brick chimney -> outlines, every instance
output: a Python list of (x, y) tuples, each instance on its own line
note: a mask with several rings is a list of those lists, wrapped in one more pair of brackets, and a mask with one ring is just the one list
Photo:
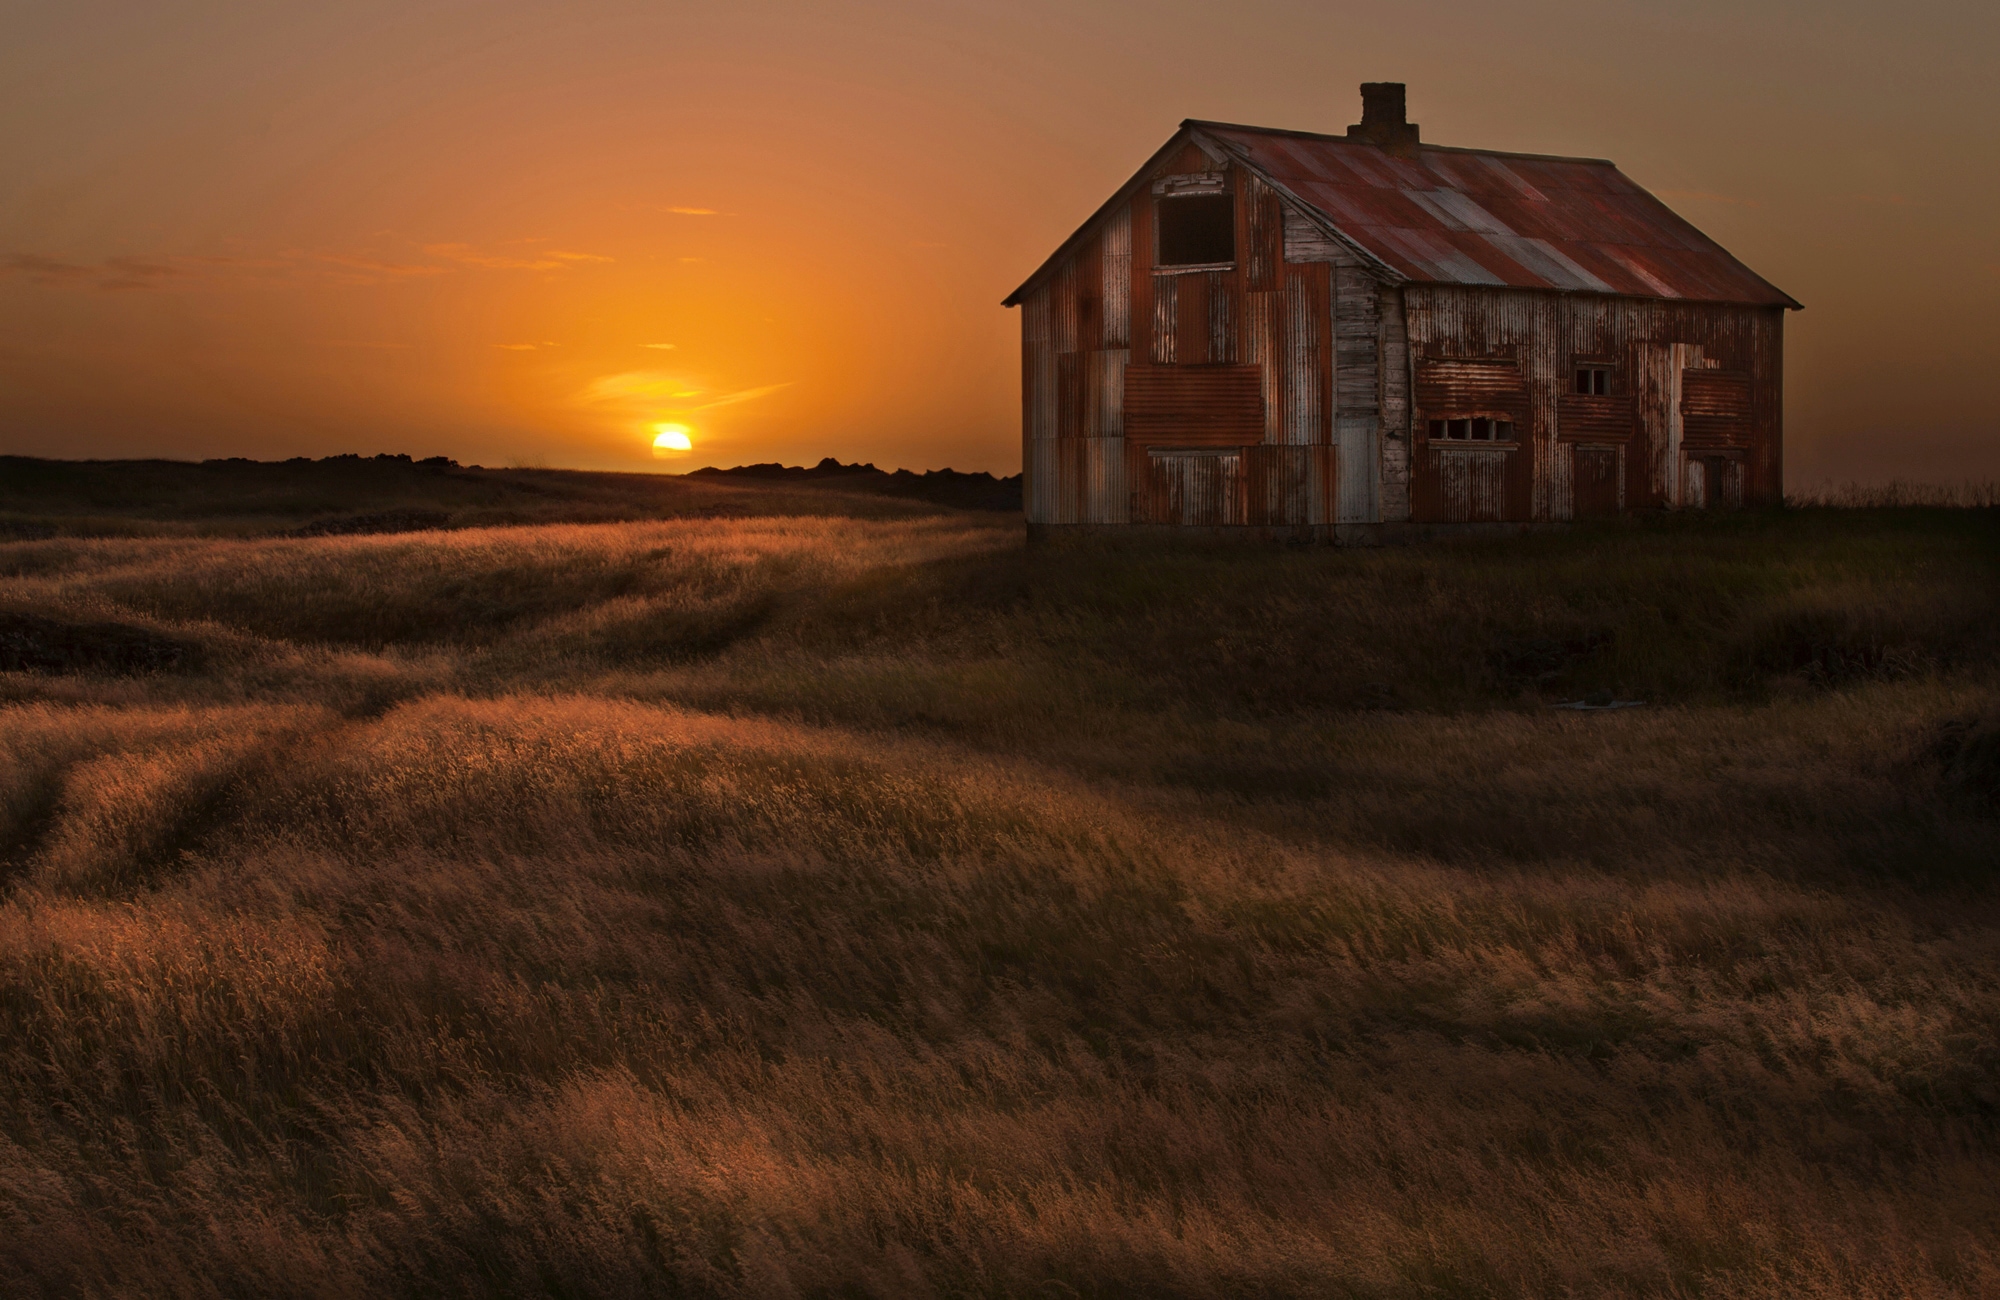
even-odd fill
[(1392, 153), (1413, 154), (1419, 142), (1419, 127), (1406, 120), (1406, 87), (1404, 83), (1362, 83), (1360, 89), (1363, 103), (1362, 122), (1348, 127), (1347, 138), (1375, 144)]

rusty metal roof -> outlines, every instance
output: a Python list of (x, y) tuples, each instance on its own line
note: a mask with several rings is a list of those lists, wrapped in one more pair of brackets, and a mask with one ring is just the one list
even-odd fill
[[(1423, 145), (1401, 155), (1362, 140), (1189, 119), (1181, 132), (1220, 146), (1299, 204), (1395, 279), (1425, 283), (1513, 288), (1795, 308), (1801, 305), (1766, 281), (1605, 160), (1541, 156)], [(1054, 258), (1007, 301), (1011, 306), (1058, 258)]]

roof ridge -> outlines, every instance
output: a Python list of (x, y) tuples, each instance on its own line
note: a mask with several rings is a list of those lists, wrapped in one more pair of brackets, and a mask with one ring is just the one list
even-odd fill
[[(1538, 161), (1574, 163), (1618, 168), (1615, 161), (1602, 158), (1534, 153), (1420, 143), (1415, 147), (1420, 151), (1444, 152)], [(1309, 138), (1382, 149), (1369, 141), (1353, 139), (1345, 135), (1190, 118), (1182, 121), (1181, 128), (1197, 127)]]

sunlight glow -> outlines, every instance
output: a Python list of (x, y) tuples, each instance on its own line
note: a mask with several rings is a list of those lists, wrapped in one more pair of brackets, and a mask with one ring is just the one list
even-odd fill
[(654, 455), (688, 451), (692, 449), (690, 430), (684, 425), (668, 423), (656, 425), (657, 436), (653, 440)]

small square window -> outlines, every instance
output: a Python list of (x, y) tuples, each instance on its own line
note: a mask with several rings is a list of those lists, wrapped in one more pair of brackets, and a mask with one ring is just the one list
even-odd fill
[(1611, 374), (1609, 367), (1587, 366), (1578, 366), (1575, 370), (1575, 378), (1574, 391), (1580, 395), (1609, 395), (1611, 390), (1610, 382)]
[(1232, 195), (1211, 193), (1161, 198), (1158, 204), (1158, 266), (1184, 266), (1229, 263), (1235, 259), (1235, 202)]

